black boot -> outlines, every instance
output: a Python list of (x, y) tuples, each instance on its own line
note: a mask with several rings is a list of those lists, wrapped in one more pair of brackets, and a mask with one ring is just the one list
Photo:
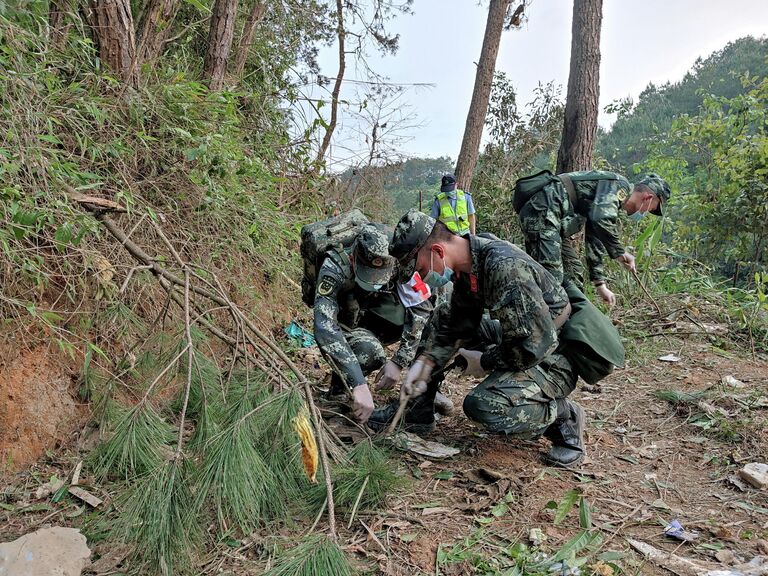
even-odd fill
[(330, 385), (326, 395), (327, 400), (341, 401), (348, 391), (343, 381), (339, 375), (332, 371)]
[(585, 422), (586, 418), (584, 410), (578, 404), (567, 399), (557, 399), (558, 415), (556, 421), (545, 431), (544, 435), (553, 442), (545, 460), (552, 465), (562, 467), (571, 467), (577, 465), (582, 461), (585, 452), (584, 437)]
[[(435, 427), (434, 395), (428, 399), (428, 392), (408, 402), (401, 421), (398, 426), (406, 431), (423, 434), (433, 431)], [(375, 410), (371, 415), (368, 421), (368, 426), (376, 431), (385, 430), (391, 423), (399, 407), (399, 400), (394, 400), (388, 404)]]

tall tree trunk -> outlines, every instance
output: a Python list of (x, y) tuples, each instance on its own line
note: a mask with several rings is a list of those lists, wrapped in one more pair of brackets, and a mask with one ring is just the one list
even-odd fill
[(173, 27), (173, 23), (180, 5), (179, 0), (150, 0), (142, 15), (139, 26), (137, 49), (138, 62), (142, 63), (155, 60), (162, 54), (163, 49)]
[(72, 6), (72, 0), (50, 0), (49, 7), (49, 44), (50, 48), (55, 50), (60, 49), (65, 45), (67, 34), (72, 25), (70, 14)]
[(208, 79), (211, 90), (220, 90), (223, 86), (227, 63), (231, 50), (233, 41), (235, 20), (237, 11), (237, 0), (216, 0), (212, 13), (210, 31), (208, 39), (208, 46), (204, 62), (204, 78)]
[(92, 0), (89, 21), (99, 45), (99, 56), (102, 62), (128, 84), (135, 84), (135, 39), (134, 24), (131, 9), (130, 0)]
[(266, 5), (263, 0), (254, 0), (254, 4), (248, 17), (243, 29), (235, 60), (235, 63), (232, 72), (233, 76), (238, 77), (241, 75), (244, 69), (249, 50), (253, 42), (253, 39), (257, 26), (264, 16)]
[(506, 15), (512, 0), (491, 0), (489, 10), (485, 33), (476, 75), (472, 99), (466, 122), (464, 134), (456, 168), (456, 177), (458, 189), (470, 190), (474, 170), (478, 159), (480, 142), (485, 121), (493, 79), (496, 61)]
[(591, 169), (597, 126), (599, 94), (600, 42), (602, 12), (602, 0), (574, 0), (570, 69), (567, 93), (563, 134), (557, 160), (557, 173)]
[(317, 155), (316, 162), (321, 164), (330, 144), (331, 138), (337, 122), (339, 95), (345, 71), (345, 33), (342, 0), (336, 0), (337, 10), (337, 29), (339, 61), (339, 66), (337, 75), (331, 97), (331, 117)]

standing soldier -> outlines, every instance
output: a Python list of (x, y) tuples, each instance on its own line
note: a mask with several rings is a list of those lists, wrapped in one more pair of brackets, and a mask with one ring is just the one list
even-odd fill
[[(458, 352), (467, 362), (466, 374), (484, 378), (464, 399), (463, 408), (466, 415), (490, 431), (523, 439), (532, 439), (543, 435), (553, 442), (546, 459), (557, 466), (574, 466), (583, 459), (585, 414), (581, 407), (567, 398), (574, 389), (579, 376), (593, 384), (623, 363), (624, 351), (617, 333), (609, 321), (574, 286), (567, 290), (539, 264), (513, 244), (498, 239), (475, 236), (465, 238), (452, 234), (443, 224), (413, 209), (402, 218), (395, 229), (389, 252), (399, 261), (404, 277), (417, 271), (432, 288), (453, 279), (454, 286), (448, 314), (435, 315), (435, 326), (423, 343), (424, 350), (411, 366), (401, 387), (401, 399), (412, 399), (409, 410), (430, 411), (435, 392), (433, 375), (442, 371), (458, 346), (474, 340), (485, 332), (492, 336), (481, 351), (459, 348)], [(378, 428), (392, 416), (388, 407), (376, 411), (370, 421)], [(483, 330), (488, 323), (496, 323), (496, 329)], [(485, 309), (489, 311), (490, 319), (482, 317)]]
[(515, 184), (513, 205), (519, 216), (522, 230), (524, 234), (526, 251), (560, 281), (572, 281), (582, 290), (584, 285), (583, 268), (572, 237), (583, 229), (589, 277), (601, 299), (611, 306), (615, 304), (615, 295), (608, 287), (602, 261), (606, 253), (629, 270), (635, 271), (635, 257), (625, 250), (619, 238), (617, 225), (621, 193), (630, 194), (622, 206), (631, 219), (639, 219), (649, 212), (661, 216), (663, 204), (670, 198), (670, 188), (662, 178), (652, 173), (645, 175), (632, 187), (626, 178), (613, 172), (595, 171), (572, 172), (555, 176), (547, 170), (519, 180)]

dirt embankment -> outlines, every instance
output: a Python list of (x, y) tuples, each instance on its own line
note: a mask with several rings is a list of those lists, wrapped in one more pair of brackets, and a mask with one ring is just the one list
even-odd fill
[(71, 361), (62, 354), (46, 346), (37, 346), (31, 349), (0, 343), (0, 472), (9, 472), (24, 468), (41, 457), (45, 452), (67, 442), (71, 432), (82, 420), (85, 410), (76, 400)]

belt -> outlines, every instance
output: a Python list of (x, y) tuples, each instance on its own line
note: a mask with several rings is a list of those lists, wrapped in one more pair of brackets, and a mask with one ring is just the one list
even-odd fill
[(572, 309), (570, 302), (568, 302), (564, 308), (558, 316), (553, 319), (554, 325), (558, 331), (568, 320), (570, 316)]

